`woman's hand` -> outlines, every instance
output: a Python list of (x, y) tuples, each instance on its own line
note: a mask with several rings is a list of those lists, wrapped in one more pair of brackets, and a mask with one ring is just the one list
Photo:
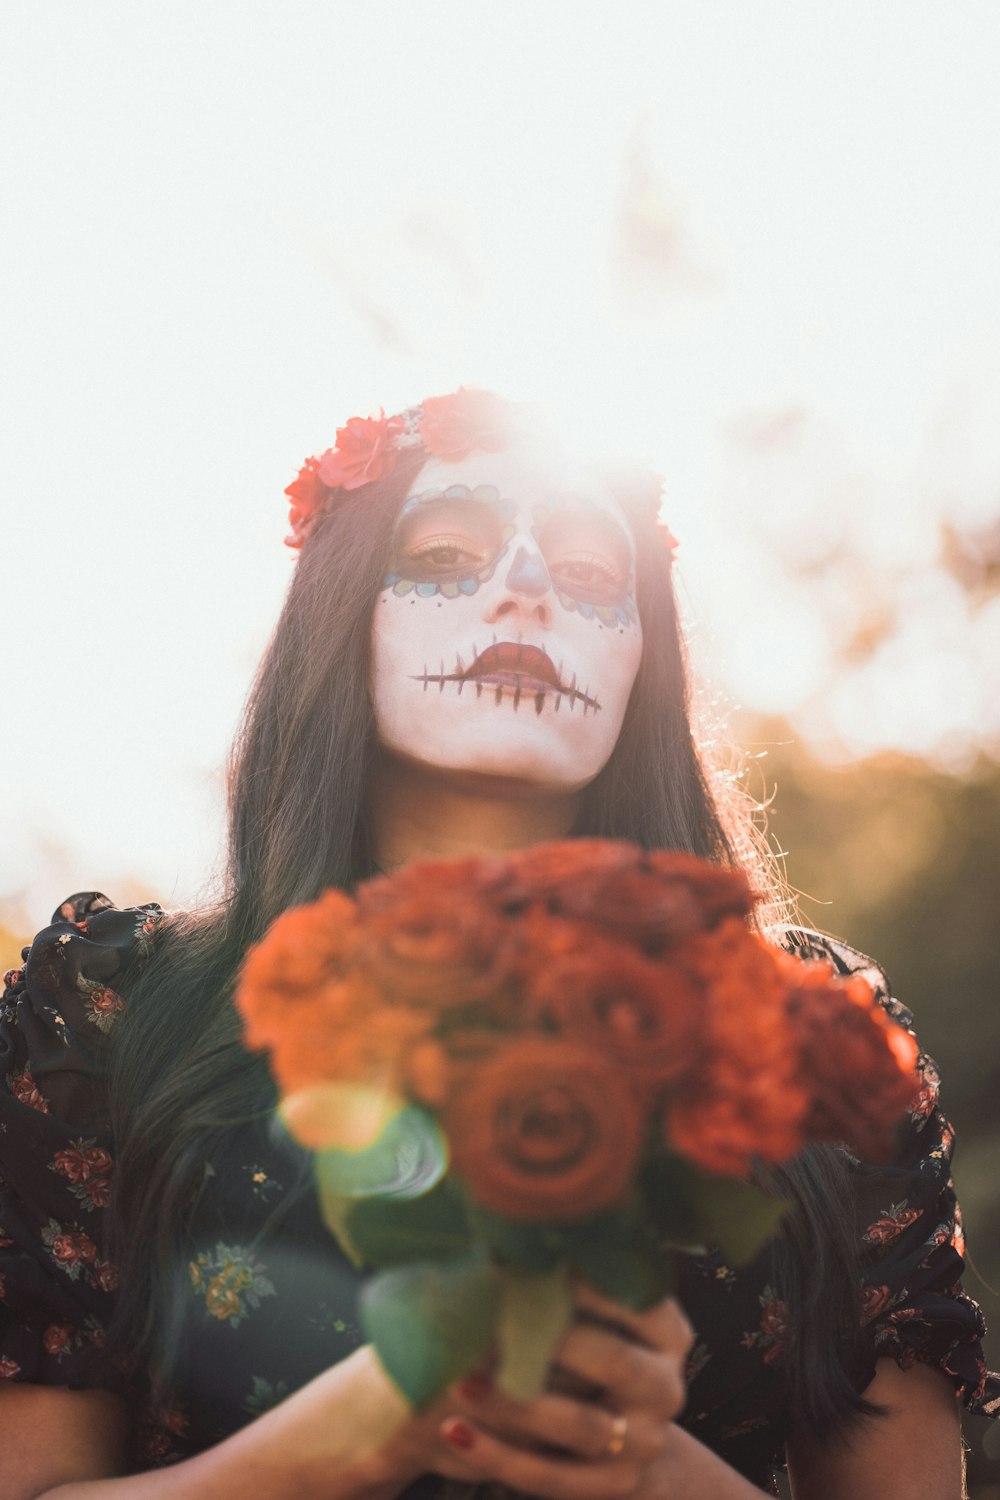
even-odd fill
[(639, 1315), (581, 1285), (577, 1291), (578, 1319), (558, 1349), (550, 1389), (533, 1402), (520, 1403), (499, 1393), (485, 1375), (477, 1374), (460, 1383), (429, 1412), (402, 1427), (384, 1455), (388, 1463), (407, 1478), (426, 1470), (469, 1481), (493, 1480), (547, 1500), (602, 1500), (606, 1497), (652, 1494), (675, 1418), (685, 1403), (684, 1361), (692, 1343), (692, 1330), (676, 1302), (670, 1298)]

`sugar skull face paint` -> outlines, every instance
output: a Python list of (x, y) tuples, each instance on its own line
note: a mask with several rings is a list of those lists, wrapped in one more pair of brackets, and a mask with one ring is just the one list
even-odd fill
[(634, 600), (634, 542), (624, 513), (602, 483), (533, 448), (519, 445), (496, 454), (477, 451), (458, 463), (432, 459), (422, 469), (398, 517), (391, 562), (375, 610), (373, 626), (373, 694), (380, 741), (388, 751), (428, 767), (517, 779), (570, 791), (586, 785), (604, 766), (617, 740), (641, 656), (642, 635)]

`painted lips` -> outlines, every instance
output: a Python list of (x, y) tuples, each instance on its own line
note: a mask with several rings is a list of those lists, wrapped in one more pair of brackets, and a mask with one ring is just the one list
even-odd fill
[(417, 679), (423, 682), (425, 692), (431, 683), (437, 683), (442, 692), (446, 683), (456, 683), (460, 694), (467, 685), (473, 685), (478, 699), (486, 688), (494, 688), (496, 704), (501, 703), (505, 689), (511, 693), (513, 706), (516, 711), (523, 697), (531, 697), (537, 714), (541, 713), (547, 700), (551, 699), (557, 712), (564, 697), (571, 711), (577, 702), (583, 703), (584, 715), (589, 710), (599, 711), (601, 705), (589, 692), (578, 688), (576, 673), (569, 684), (562, 679), (562, 664), (557, 668), (551, 657), (539, 647), (504, 641), (494, 643), (474, 655), (467, 668), (456, 656), (456, 669), (446, 673), (442, 662), (440, 672), (430, 672), (426, 667)]

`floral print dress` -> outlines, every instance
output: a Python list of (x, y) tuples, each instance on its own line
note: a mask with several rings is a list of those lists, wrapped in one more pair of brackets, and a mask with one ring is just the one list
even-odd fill
[[(235, 1131), (208, 1161), (176, 1275), (183, 1318), (176, 1380), (169, 1402), (154, 1409), (106, 1338), (119, 1276), (105, 1252), (103, 1225), (114, 1167), (102, 1082), (113, 1028), (128, 1004), (115, 987), (118, 974), (153, 957), (162, 912), (155, 904), (120, 910), (97, 892), (69, 897), (8, 975), (0, 1009), (0, 1379), (119, 1391), (135, 1410), (133, 1468), (140, 1470), (186, 1458), (225, 1438), (360, 1346), (359, 1294), (365, 1275), (346, 1259), (319, 1217), (312, 1192), (300, 1192), (302, 1157), (260, 1122)], [(862, 1389), (884, 1355), (907, 1367), (920, 1360), (942, 1368), (969, 1411), (1000, 1413), (1000, 1380), (986, 1371), (981, 1350), (982, 1314), (959, 1284), (964, 1263), (961, 1219), (950, 1178), (952, 1131), (938, 1105), (938, 1078), (931, 1059), (921, 1054), (923, 1088), (897, 1159), (879, 1168), (847, 1158), (854, 1171), (868, 1354)], [(688, 1362), (689, 1395), (682, 1424), (763, 1489), (772, 1492), (774, 1468), (782, 1459), (788, 1396), (785, 1366), (785, 1312), (766, 1248), (750, 1265), (734, 1269), (718, 1252), (682, 1259), (680, 1295), (698, 1336)], [(884, 974), (864, 956), (831, 938), (796, 929), (782, 939), (801, 956), (829, 959), (840, 973), (863, 972), (899, 1025), (910, 1026), (911, 1016), (890, 994)], [(435, 1489), (430, 1480), (413, 1488), (413, 1496)]]

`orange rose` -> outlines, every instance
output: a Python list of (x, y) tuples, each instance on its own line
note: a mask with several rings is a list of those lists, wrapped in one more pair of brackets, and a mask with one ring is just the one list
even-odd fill
[(463, 1176), (471, 1192), (490, 1209), (513, 1218), (568, 1223), (613, 1205), (626, 1191), (633, 1178), (644, 1133), (643, 1113), (623, 1073), (592, 1052), (552, 1037), (523, 1037), (500, 1049), (475, 1072), (474, 1081), (448, 1099), (442, 1113), (451, 1144), (455, 1169)]
[(704, 1003), (700, 987), (686, 970), (651, 961), (620, 945), (596, 940), (585, 930), (575, 948), (541, 965), (530, 982), (532, 999), (548, 1012), (566, 1038), (586, 1046), (624, 1066), (634, 1078), (654, 1084), (666, 1084), (691, 1068), (699, 1051)]
[(457, 460), (478, 449), (490, 452), (501, 451), (510, 441), (512, 408), (510, 403), (488, 390), (460, 387), (454, 394), (423, 399), (420, 438), (424, 447), (431, 455)]

